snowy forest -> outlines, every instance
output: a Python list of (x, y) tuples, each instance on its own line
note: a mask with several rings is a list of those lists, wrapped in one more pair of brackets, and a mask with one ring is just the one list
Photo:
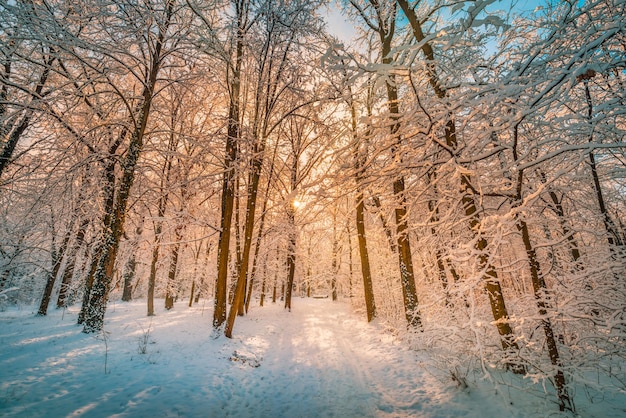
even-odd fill
[[(128, 322), (206, 305), (206, 313), (193, 332), (224, 341), (255, 332), (253, 325), (237, 328), (250, 313), (280, 306), (279, 315), (297, 315), (308, 299), (325, 306), (344, 303), (366, 325), (393, 336), (414, 352), (436, 353), (440, 365), (459, 386), (467, 386), (468, 374), (508, 375), (524, 384), (542, 386), (554, 413), (574, 414), (578, 403), (601, 394), (626, 392), (626, 0), (560, 0), (508, 2), (489, 0), (179, 0), (0, 0), (0, 318), (19, 309), (31, 309), (13, 322), (46, 320), (67, 311), (79, 338), (105, 337), (111, 304), (142, 306)], [(11, 349), (3, 344), (1, 358), (11, 358)]]

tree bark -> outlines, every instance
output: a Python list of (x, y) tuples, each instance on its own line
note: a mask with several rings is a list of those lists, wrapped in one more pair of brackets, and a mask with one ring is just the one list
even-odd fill
[(57, 308), (67, 307), (68, 293), (70, 289), (72, 280), (76, 265), (77, 253), (84, 244), (86, 231), (89, 224), (89, 219), (85, 218), (81, 223), (77, 232), (74, 244), (70, 249), (67, 258), (67, 263), (63, 272), (62, 278), (56, 305)]
[(48, 306), (50, 301), (54, 285), (60, 270), (64, 256), (67, 251), (74, 223), (73, 220), (68, 227), (58, 251), (53, 248), (52, 252), (52, 267), (47, 277), (46, 283), (38, 311), (38, 316), (43, 316), (47, 315)]
[(115, 205), (110, 224), (104, 234), (102, 251), (97, 264), (93, 285), (89, 299), (89, 309), (85, 319), (83, 332), (88, 333), (101, 331), (104, 323), (104, 317), (120, 240), (123, 233), (128, 201), (135, 176), (135, 170), (142, 150), (145, 131), (157, 82), (157, 78), (162, 61), (162, 50), (173, 12), (174, 0), (167, 0), (165, 21), (159, 28), (157, 39), (151, 55), (151, 63), (147, 79), (142, 94), (142, 106), (137, 118), (137, 122), (132, 133), (126, 157), (124, 161), (122, 176), (116, 195)]
[(241, 1), (236, 1), (237, 20), (236, 51), (235, 63), (232, 69), (233, 73), (230, 78), (230, 98), (226, 147), (221, 203), (221, 220), (218, 250), (218, 272), (216, 282), (216, 288), (213, 327), (217, 329), (226, 321), (227, 299), (227, 285), (232, 217), (234, 209), (236, 162), (238, 157), (238, 143), (240, 135), (240, 104), (241, 70), (243, 55), (246, 16), (244, 16), (244, 9)]
[[(287, 258), (287, 286), (284, 292), (285, 308), (291, 311), (292, 292), (294, 283), (296, 262), (296, 256), (297, 234), (295, 219), (295, 208), (293, 203), (291, 200), (287, 205), (287, 221), (288, 235)], [(291, 193), (293, 194), (296, 190), (298, 182), (299, 156), (297, 152), (294, 152), (291, 170)]]
[(333, 213), (333, 238), (332, 251), (331, 282), (331, 297), (333, 301), (337, 301), (337, 276), (339, 272), (339, 247), (337, 234), (336, 219), (336, 207)]
[[(393, 191), (396, 202), (394, 211), (396, 228), (396, 240), (398, 252), (398, 258), (405, 316), (410, 327), (419, 327), (421, 323), (418, 307), (418, 299), (414, 273), (410, 240), (408, 232), (408, 225), (405, 190), (405, 177), (399, 173), (393, 181)], [(390, 124), (390, 132), (393, 143), (391, 149), (391, 153), (395, 164), (402, 165), (401, 148), (403, 140), (400, 131), (398, 91), (394, 75), (390, 74), (386, 86)], [(392, 65), (391, 44), (395, 30), (395, 12), (385, 28), (385, 23), (379, 17), (378, 32), (382, 47), (381, 46), (382, 64)], [(377, 2), (370, 0), (373, 6), (376, 6)]]
[(176, 228), (175, 235), (175, 239), (176, 241), (172, 247), (170, 263), (168, 271), (168, 279), (166, 288), (165, 309), (169, 310), (173, 308), (176, 295), (176, 275), (178, 266), (180, 246), (182, 239), (182, 225), (180, 225)]
[(524, 243), (529, 265), (535, 298), (541, 319), (541, 324), (545, 334), (549, 357), (552, 365), (556, 367), (556, 372), (554, 379), (561, 411), (568, 410), (574, 410), (568, 393), (557, 344), (553, 329), (548, 315), (548, 311), (551, 307), (548, 289), (541, 271), (534, 247), (531, 242), (528, 227), (525, 221), (518, 218), (517, 226), (522, 235), (522, 239)]
[(254, 154), (251, 164), (251, 171), (248, 186), (246, 209), (246, 222), (244, 228), (244, 237), (243, 250), (241, 258), (241, 263), (238, 270), (238, 276), (234, 299), (229, 314), (225, 330), (225, 336), (232, 339), (232, 331), (234, 326), (235, 316), (235, 311), (241, 310), (241, 305), (244, 301), (251, 247), (255, 222), (256, 204), (265, 148), (265, 140), (261, 139), (256, 145), (253, 150)]

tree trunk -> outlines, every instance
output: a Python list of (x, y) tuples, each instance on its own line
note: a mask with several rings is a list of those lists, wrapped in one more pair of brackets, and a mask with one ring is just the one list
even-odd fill
[[(420, 314), (418, 308), (418, 301), (408, 227), (405, 188), (405, 179), (402, 173), (402, 152), (401, 148), (404, 140), (400, 131), (401, 126), (396, 78), (394, 72), (390, 72), (384, 77), (387, 100), (388, 120), (391, 157), (393, 166), (397, 168), (393, 175), (394, 211), (396, 234), (394, 243), (390, 242), (390, 246), (396, 245), (400, 276), (400, 281), (403, 297), (404, 313), (409, 327), (416, 328), (420, 326)], [(369, 0), (369, 5), (373, 13), (372, 21), (365, 15), (363, 10), (359, 9), (360, 13), (370, 28), (377, 32), (381, 46), (380, 53), (381, 61), (384, 66), (389, 66), (393, 65), (392, 48), (392, 41), (394, 37), (397, 18), (395, 5), (381, 13), (381, 5), (375, 0)]]
[(289, 229), (288, 235), (289, 235), (287, 251), (287, 278), (286, 289), (283, 283), (283, 291), (285, 303), (284, 307), (290, 311), (291, 311), (291, 307), (292, 291), (294, 283), (296, 262), (296, 236), (295, 211), (290, 202), (287, 212), (288, 219), (287, 226)]
[(151, 57), (151, 66), (142, 95), (142, 106), (137, 119), (137, 123), (131, 136), (128, 150), (123, 165), (122, 177), (116, 195), (115, 205), (111, 220), (110, 226), (104, 233), (102, 250), (94, 276), (93, 286), (89, 299), (89, 310), (85, 318), (83, 332), (89, 333), (101, 331), (104, 323), (104, 317), (120, 240), (123, 233), (128, 201), (135, 176), (135, 171), (143, 145), (144, 136), (154, 94), (161, 62), (163, 58), (161, 54), (166, 34), (172, 17), (174, 4), (173, 0), (168, 0), (165, 20), (159, 29), (158, 36)]
[(58, 296), (56, 306), (58, 308), (66, 307), (67, 305), (68, 294), (75, 269), (78, 252), (83, 245), (87, 227), (89, 226), (89, 219), (85, 218), (81, 223), (77, 232), (74, 244), (70, 249), (67, 258), (67, 263), (63, 272), (62, 277), (61, 285)]
[(238, 6), (237, 25), (236, 52), (235, 63), (230, 82), (230, 98), (226, 147), (221, 203), (221, 220), (218, 253), (218, 272), (216, 282), (215, 304), (213, 322), (213, 327), (217, 329), (226, 321), (228, 266), (232, 217), (234, 209), (236, 163), (238, 156), (237, 150), (240, 133), (240, 107), (241, 69), (243, 56), (244, 38), (245, 32), (243, 11)]
[(192, 284), (188, 306), (192, 308), (194, 301), (194, 297), (196, 294), (196, 278), (198, 270), (198, 265), (200, 253), (202, 246), (202, 241), (200, 241), (198, 246), (193, 250), (194, 258), (194, 265), (192, 275)]
[(225, 330), (225, 336), (232, 339), (232, 331), (234, 326), (235, 316), (235, 311), (241, 310), (244, 301), (252, 241), (255, 221), (256, 207), (256, 203), (260, 181), (261, 171), (264, 159), (265, 141), (262, 137), (255, 146), (253, 152), (254, 155), (251, 164), (251, 171), (248, 186), (246, 209), (246, 222), (244, 228), (244, 242), (240, 265), (238, 271), (238, 276), (234, 299), (229, 314)]
[[(363, 282), (367, 319), (369, 323), (377, 316), (373, 285), (365, 227), (364, 216), (365, 209), (363, 187), (364, 163), (366, 156), (364, 152), (362, 153), (359, 148), (359, 141), (357, 129), (357, 118), (356, 109), (351, 88), (348, 85), (349, 97), (349, 103), (351, 118), (351, 125), (354, 144), (353, 147), (353, 154), (355, 169), (356, 192), (355, 201), (356, 205), (355, 210), (355, 218), (362, 276)], [(384, 218), (381, 213), (381, 220), (393, 253), (395, 248), (390, 232), (386, 225)], [(367, 110), (369, 118), (371, 116), (371, 107), (368, 100)], [(380, 211), (380, 200), (375, 196), (375, 202), (378, 202), (378, 207)], [(366, 134), (366, 138), (370, 135), (369, 128)], [(350, 293), (352, 296), (352, 289)]]
[(154, 316), (154, 297), (156, 282), (156, 269), (159, 257), (161, 230), (160, 225), (155, 226), (155, 242), (153, 246), (150, 268), (150, 272), (148, 281), (147, 302), (147, 316)]
[(568, 393), (557, 344), (551, 322), (548, 316), (548, 311), (551, 307), (548, 289), (540, 269), (535, 250), (531, 243), (528, 228), (525, 221), (518, 219), (517, 226), (521, 233), (528, 259), (535, 298), (541, 319), (541, 323), (545, 334), (548, 353), (552, 364), (557, 369), (554, 379), (561, 412), (566, 409), (574, 410)]
[(280, 252), (277, 246), (276, 251), (276, 268), (274, 272), (273, 290), (272, 293), (272, 303), (276, 303), (277, 295), (277, 289), (278, 271), (278, 267), (280, 259)]
[[(605, 202), (601, 185), (598, 174), (596, 161), (593, 151), (590, 151), (588, 155), (597, 202), (602, 218), (607, 234), (607, 239), (612, 255), (615, 251), (614, 246), (617, 245), (622, 246), (623, 244), (620, 236), (615, 225), (608, 212)], [(589, 143), (593, 143), (593, 130), (594, 130), (592, 122), (593, 114), (593, 104), (587, 79), (584, 82), (586, 100), (588, 107), (588, 112), (587, 117), (590, 127)]]
[[(284, 292), (285, 308), (291, 311), (292, 292), (294, 283), (296, 262), (296, 256), (297, 234), (295, 219), (295, 209), (294, 202), (290, 201), (287, 206), (287, 220), (288, 235), (287, 258), (287, 286)], [(294, 152), (291, 170), (291, 191), (292, 195), (296, 191), (297, 185), (299, 165), (299, 156), (297, 152)]]
[(166, 289), (165, 305), (165, 309), (169, 310), (173, 308), (176, 295), (176, 276), (178, 265), (180, 246), (182, 238), (182, 226), (176, 227), (175, 236), (176, 241), (172, 247), (172, 251), (171, 255), (170, 264), (168, 271), (168, 279)]
[[(234, 299), (237, 286), (237, 282), (241, 268), (242, 262), (242, 256), (241, 223), (240, 218), (241, 214), (240, 209), (241, 196), (240, 189), (240, 178), (238, 173), (235, 174), (235, 209), (234, 207), (235, 223), (234, 227), (235, 235), (235, 265), (231, 275), (231, 294), (228, 299), (232, 305)], [(242, 316), (244, 307), (245, 289), (244, 291), (243, 298), (240, 298), (238, 305), (236, 305), (237, 309), (237, 315)], [(247, 276), (244, 279), (244, 289), (246, 288), (247, 280)], [(237, 155), (241, 155), (240, 150)]]
[(135, 236), (132, 241), (130, 247), (131, 253), (125, 267), (123, 277), (124, 281), (123, 288), (122, 302), (123, 301), (127, 302), (132, 300), (132, 292), (133, 288), (132, 284), (134, 280), (136, 271), (136, 254), (139, 239), (141, 235), (143, 230), (143, 226), (139, 225), (136, 229)]
[[(102, 222), (102, 229), (101, 234), (104, 236), (111, 222), (115, 203), (115, 188), (116, 182), (115, 169), (117, 160), (115, 153), (128, 134), (128, 130), (124, 129), (113, 142), (109, 148), (108, 157), (104, 167), (103, 180), (104, 184), (103, 189), (104, 204)], [(89, 308), (89, 301), (99, 260), (102, 255), (104, 244), (104, 239), (102, 236), (94, 246), (91, 256), (90, 268), (85, 279), (81, 309), (76, 323), (83, 324), (87, 315)]]
[[(398, 252), (398, 258), (405, 316), (410, 327), (417, 327), (421, 325), (420, 315), (418, 309), (418, 299), (415, 281), (407, 217), (405, 189), (405, 180), (403, 175), (398, 174), (393, 182), (393, 190), (396, 201), (395, 206), (396, 241)], [(390, 133), (394, 142), (391, 151), (394, 163), (401, 165), (402, 161), (399, 148), (402, 144), (402, 138), (400, 134), (398, 91), (393, 75), (389, 75), (390, 81), (386, 82), (388, 105), (391, 120)], [(383, 64), (391, 64), (391, 41), (394, 34), (393, 25), (386, 34), (382, 29), (379, 31), (382, 47)]]
[(127, 302), (132, 301), (132, 283), (134, 279), (136, 271), (136, 257), (134, 253), (130, 255), (124, 270), (123, 279), (123, 290), (122, 301)]
[[(348, 244), (348, 265), (349, 269), (348, 274), (348, 281), (349, 281), (348, 285), (349, 299), (352, 299), (353, 295), (353, 259), (352, 240), (351, 236), (352, 232), (350, 228), (350, 221), (348, 217), (346, 220), (346, 232)], [(310, 285), (309, 287), (309, 293), (310, 291)]]
[(263, 307), (264, 305), (266, 287), (267, 267), (266, 268), (267, 262), (265, 257), (263, 264), (264, 265), (263, 272), (263, 276), (261, 288), (260, 301), (260, 306)]
[(47, 277), (46, 283), (40, 304), (37, 315), (42, 316), (47, 315), (48, 306), (51, 298), (53, 288), (57, 278), (64, 256), (67, 251), (74, 223), (73, 220), (68, 227), (60, 247), (57, 251), (53, 249), (52, 252), (52, 267)]
[(374, 195), (372, 198), (374, 205), (378, 212), (379, 218), (389, 245), (389, 248), (392, 254), (397, 254), (398, 251), (397, 242), (394, 241), (394, 235), (386, 220), (385, 215), (383, 214), (381, 201), (379, 196)]
[[(260, 217), (253, 259), (248, 295), (246, 301), (245, 311), (248, 312), (252, 290), (253, 283), (256, 276), (259, 252), (261, 245), (261, 241), (264, 233), (265, 225), (265, 221), (267, 210), (267, 206), (269, 199), (271, 181), (273, 177), (275, 160), (278, 148), (278, 143), (277, 141), (273, 154), (268, 175), (266, 190)], [(260, 305), (263, 306), (263, 302), (265, 289), (265, 276), (264, 274), (262, 285), (261, 301)]]
[(333, 215), (333, 234), (332, 255), (331, 278), (331, 297), (333, 301), (337, 301), (337, 276), (339, 272), (339, 248), (337, 235), (336, 218), (336, 208), (334, 208)]

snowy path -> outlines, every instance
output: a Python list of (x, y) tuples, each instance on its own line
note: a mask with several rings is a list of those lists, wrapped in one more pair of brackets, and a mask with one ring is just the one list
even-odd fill
[(237, 320), (234, 339), (212, 338), (210, 334), (211, 311), (200, 306), (189, 309), (180, 302), (172, 312), (159, 311), (156, 317), (146, 319), (144, 301), (112, 305), (107, 313), (107, 339), (83, 334), (75, 324), (76, 312), (53, 312), (46, 318), (34, 317), (31, 311), (9, 311), (0, 313), (0, 416), (27, 417), (109, 417), (378, 417), (447, 417), (533, 416), (526, 407), (524, 414), (512, 408), (503, 397), (479, 391), (460, 391), (443, 371), (439, 379), (427, 371), (428, 359), (420, 357), (380, 330), (380, 326), (368, 323), (351, 313), (348, 304), (297, 298), (291, 313), (276, 305), (253, 308), (248, 316)]

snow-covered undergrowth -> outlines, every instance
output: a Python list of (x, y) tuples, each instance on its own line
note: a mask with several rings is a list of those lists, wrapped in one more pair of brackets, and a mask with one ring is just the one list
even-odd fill
[[(112, 416), (123, 417), (159, 416), (240, 417), (529, 417), (558, 416), (558, 408), (551, 394), (545, 394), (541, 384), (533, 385), (528, 379), (492, 371), (486, 374), (480, 365), (463, 363), (461, 355), (457, 364), (443, 365), (439, 352), (410, 349), (407, 337), (392, 335), (381, 321), (369, 324), (352, 312), (348, 304), (316, 299), (295, 299), (292, 312), (285, 312), (279, 304), (262, 307), (254, 306), (247, 317), (238, 318), (233, 339), (217, 336), (211, 330), (212, 313), (208, 302), (191, 308), (179, 304), (171, 311), (159, 310), (155, 317), (145, 317), (145, 301), (109, 304), (104, 333), (86, 336), (76, 324), (77, 308), (53, 311), (46, 317), (34, 317), (35, 308), (10, 308), (0, 314), (0, 415), (18, 417)], [(580, 416), (626, 416), (626, 394), (598, 399), (576, 393), (576, 405)]]

